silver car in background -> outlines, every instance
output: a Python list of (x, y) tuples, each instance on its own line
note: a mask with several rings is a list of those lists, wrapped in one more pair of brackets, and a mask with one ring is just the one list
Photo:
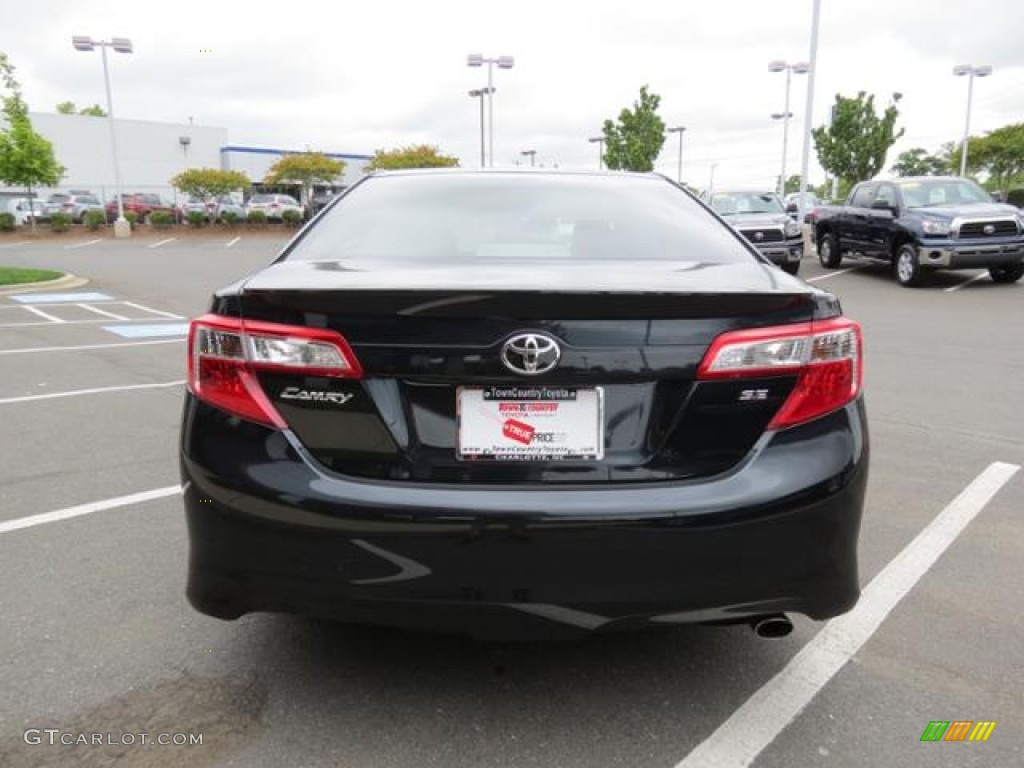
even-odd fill
[(54, 193), (48, 197), (45, 205), (48, 214), (63, 213), (70, 216), (75, 223), (82, 223), (85, 214), (89, 211), (105, 212), (105, 207), (99, 197), (91, 193), (72, 193)]
[(280, 194), (264, 194), (260, 193), (253, 196), (246, 205), (245, 210), (247, 216), (254, 211), (262, 211), (266, 216), (268, 220), (281, 220), (286, 210), (293, 210), (302, 215), (303, 211), (302, 207), (296, 199), (288, 195)]

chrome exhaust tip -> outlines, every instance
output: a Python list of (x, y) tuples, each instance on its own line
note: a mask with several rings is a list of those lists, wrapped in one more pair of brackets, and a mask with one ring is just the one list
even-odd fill
[(780, 638), (789, 635), (793, 629), (793, 625), (789, 618), (783, 614), (776, 614), (761, 617), (751, 622), (752, 628), (756, 635), (763, 638)]

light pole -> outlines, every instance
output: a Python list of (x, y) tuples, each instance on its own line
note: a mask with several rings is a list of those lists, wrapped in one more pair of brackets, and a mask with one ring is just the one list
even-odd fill
[(514, 57), (505, 55), (494, 58), (488, 58), (480, 54), (469, 54), (467, 58), (467, 65), (471, 67), (479, 67), (486, 63), (488, 71), (488, 78), (487, 89), (488, 105), (489, 159), (489, 166), (494, 167), (494, 129), (493, 106), (493, 65), (497, 64), (500, 69), (511, 69), (514, 65)]
[(820, 20), (821, 0), (813, 0), (812, 8), (811, 31), (806, 98), (801, 158), (800, 191), (798, 206), (798, 221), (803, 222), (805, 214), (805, 203), (808, 183), (810, 144), (811, 144), (816, 74), (816, 68)]
[(117, 200), (118, 217), (114, 224), (114, 237), (119, 238), (129, 237), (131, 233), (131, 228), (124, 216), (122, 195), (123, 193), (117, 147), (115, 122), (106, 49), (109, 47), (120, 53), (133, 53), (133, 48), (131, 40), (126, 38), (113, 38), (109, 41), (95, 40), (87, 36), (73, 36), (72, 40), (74, 48), (79, 51), (93, 51), (97, 46), (101, 49), (107, 105), (107, 111), (111, 142)]
[(719, 164), (715, 162), (710, 165), (710, 175), (708, 188), (707, 193), (708, 201), (709, 205), (710, 203), (711, 196), (714, 190), (714, 184), (715, 170)]
[(485, 150), (485, 139), (484, 128), (485, 124), (484, 117), (484, 96), (489, 94), (496, 89), (490, 88), (484, 88), (482, 89), (475, 89), (468, 92), (470, 97), (478, 98), (480, 109), (480, 156), (481, 168), (485, 167), (486, 163)]
[(768, 68), (770, 72), (780, 72), (785, 71), (786, 75), (785, 98), (785, 107), (782, 113), (777, 113), (783, 121), (783, 136), (782, 161), (780, 175), (779, 193), (780, 197), (784, 195), (785, 182), (786, 160), (788, 148), (788, 123), (793, 114), (790, 110), (790, 95), (792, 74), (806, 74), (809, 70), (809, 64), (803, 62), (789, 63), (780, 60), (776, 60), (769, 63)]
[(604, 166), (603, 160), (604, 136), (598, 137), (592, 137), (588, 138), (588, 142), (593, 143), (597, 143), (599, 148), (599, 170), (603, 170)]
[(530, 156), (530, 163), (531, 167), (535, 167), (535, 160), (536, 150), (525, 150), (520, 152), (520, 155), (525, 156)]
[(968, 76), (968, 88), (966, 114), (961, 153), (960, 177), (965, 177), (967, 168), (969, 136), (973, 91), (973, 81), (975, 77), (986, 77), (992, 73), (992, 67), (988, 65), (959, 65), (953, 68), (954, 76)]
[(682, 159), (683, 137), (686, 127), (684, 126), (675, 126), (667, 129), (668, 133), (679, 133), (679, 146), (677, 162), (677, 182), (682, 185)]

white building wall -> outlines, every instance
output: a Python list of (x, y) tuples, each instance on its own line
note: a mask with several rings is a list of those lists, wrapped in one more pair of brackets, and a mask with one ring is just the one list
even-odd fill
[[(183, 169), (194, 167), (221, 167), (220, 149), (229, 143), (227, 128), (209, 126), (116, 119), (118, 151), (123, 186), (126, 193), (137, 191), (157, 192), (173, 200), (174, 193), (169, 180)], [(101, 194), (105, 200), (113, 196), (115, 185), (108, 119), (89, 116), (31, 112), (30, 117), (34, 129), (53, 143), (57, 161), (67, 168), (58, 189), (86, 189)], [(189, 140), (187, 146), (180, 143), (183, 136)]]
[[(284, 155), (297, 150), (241, 146), (227, 146), (222, 149), (220, 167), (243, 172), (254, 182), (262, 181), (270, 167)], [(345, 162), (345, 167), (342, 175), (336, 183), (345, 186), (351, 185), (364, 175), (363, 168), (372, 159), (372, 155), (324, 152), (330, 157)]]

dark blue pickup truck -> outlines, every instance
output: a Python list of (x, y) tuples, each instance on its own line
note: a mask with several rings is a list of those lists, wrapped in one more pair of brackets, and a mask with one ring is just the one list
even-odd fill
[(820, 262), (825, 268), (839, 268), (844, 257), (864, 258), (891, 264), (896, 278), (902, 286), (918, 285), (925, 270), (987, 268), (994, 282), (1009, 283), (1024, 277), (1024, 221), (1020, 210), (1010, 205), (996, 203), (986, 191), (972, 181), (957, 177), (908, 177), (887, 181), (862, 182), (853, 188), (844, 206), (820, 208), (814, 234)]

